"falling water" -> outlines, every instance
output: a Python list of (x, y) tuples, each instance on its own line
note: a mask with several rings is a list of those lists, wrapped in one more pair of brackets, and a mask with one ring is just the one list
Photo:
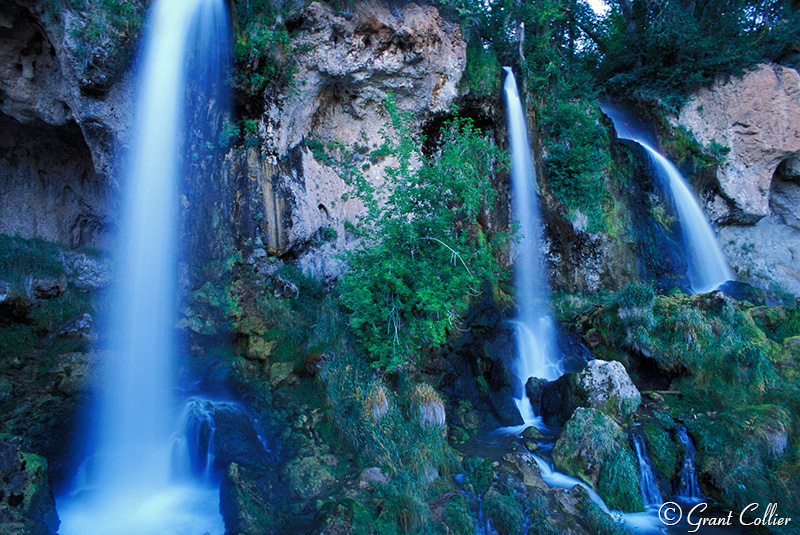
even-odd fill
[(643, 134), (633, 127), (623, 113), (609, 106), (603, 105), (602, 110), (612, 121), (619, 137), (639, 143), (646, 151), (656, 167), (661, 178), (665, 181), (671, 192), (678, 212), (684, 248), (687, 257), (688, 271), (687, 275), (693, 292), (698, 293), (706, 292), (716, 289), (724, 283), (734, 278), (731, 270), (717, 242), (709, 222), (702, 210), (699, 200), (676, 167), (650, 145)]
[[(152, 5), (140, 58), (132, 139), (126, 162), (120, 231), (116, 258), (119, 271), (108, 328), (110, 342), (98, 410), (98, 429), (89, 435), (96, 439), (93, 456), (86, 461), (86, 480), (58, 502), (62, 535), (123, 534), (151, 535), (221, 533), (224, 529), (219, 515), (217, 489), (196, 482), (172, 480), (170, 465), (172, 436), (176, 422), (173, 392), (172, 333), (176, 300), (178, 183), (181, 174), (182, 130), (190, 111), (186, 109), (189, 62), (202, 66), (219, 64), (220, 48), (227, 46), (228, 16), (224, 0), (157, 0)], [(194, 86), (203, 85), (192, 78)]]
[(638, 461), (640, 476), (640, 490), (643, 502), (646, 506), (655, 505), (660, 506), (664, 501), (657, 484), (656, 478), (652, 468), (651, 461), (648, 454), (643, 438), (640, 434), (638, 429), (634, 429), (632, 436), (635, 451)]
[[(509, 134), (511, 154), (511, 175), (513, 191), (513, 205), (514, 217), (519, 223), (520, 242), (515, 263), (515, 280), (519, 313), (516, 323), (516, 333), (519, 355), (515, 371), (524, 386), (529, 378), (536, 377), (553, 380), (563, 374), (558, 359), (553, 320), (549, 308), (549, 297), (542, 265), (539, 238), (541, 230), (535, 174), (525, 119), (514, 75), (510, 68), (506, 67), (506, 76), (504, 90), (507, 105)], [(517, 400), (517, 405), (526, 424), (535, 420), (531, 404), (523, 393), (522, 398)]]
[(702, 501), (703, 497), (699, 489), (695, 464), (696, 448), (687, 433), (686, 428), (682, 426), (677, 426), (677, 435), (684, 448), (684, 453), (683, 464), (678, 475), (678, 479), (677, 498), (689, 502), (697, 502)]

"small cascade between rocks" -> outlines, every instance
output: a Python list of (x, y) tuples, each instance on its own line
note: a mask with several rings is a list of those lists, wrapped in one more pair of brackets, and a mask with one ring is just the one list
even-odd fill
[(648, 454), (644, 440), (637, 425), (632, 432), (632, 438), (638, 462), (640, 477), (640, 490), (643, 502), (647, 506), (660, 506), (664, 501), (660, 491), (658, 487), (656, 478), (652, 466), (652, 462)]
[(137, 70), (137, 87), (130, 146), (125, 161), (120, 223), (115, 256), (117, 271), (110, 315), (105, 322), (109, 341), (103, 367), (95, 428), (88, 430), (90, 455), (83, 464), (83, 482), (57, 501), (62, 535), (216, 535), (225, 531), (219, 509), (219, 486), (205, 478), (176, 476), (172, 462), (178, 400), (173, 399), (175, 341), (173, 337), (177, 286), (179, 185), (182, 175), (184, 124), (196, 112), (187, 105), (189, 87), (202, 93), (204, 112), (214, 102), (213, 92), (223, 83), (222, 58), (227, 55), (230, 24), (225, 0), (155, 0), (150, 8)]
[(688, 265), (687, 277), (694, 293), (708, 292), (716, 289), (726, 282), (734, 279), (731, 269), (719, 246), (710, 224), (701, 207), (700, 201), (688, 185), (678, 169), (666, 158), (650, 145), (646, 135), (634, 128), (624, 113), (604, 103), (600, 108), (612, 121), (619, 137), (636, 142), (643, 147), (655, 166), (659, 176), (671, 193), (678, 215), (681, 231), (684, 254)]
[(507, 107), (513, 196), (513, 215), (519, 226), (520, 240), (518, 244), (515, 262), (515, 282), (519, 312), (515, 322), (516, 340), (519, 354), (514, 371), (522, 383), (523, 391), (515, 402), (526, 425), (533, 424), (536, 419), (532, 406), (524, 392), (524, 386), (530, 377), (554, 380), (563, 373), (558, 357), (554, 321), (550, 311), (549, 294), (543, 267), (540, 239), (542, 228), (539, 211), (536, 179), (525, 118), (514, 75), (510, 67), (505, 67), (506, 74), (504, 92)]
[(684, 426), (677, 426), (676, 433), (684, 448), (683, 464), (678, 474), (678, 480), (676, 496), (679, 499), (688, 502), (699, 502), (703, 500), (702, 494), (700, 493), (695, 463), (696, 449)]

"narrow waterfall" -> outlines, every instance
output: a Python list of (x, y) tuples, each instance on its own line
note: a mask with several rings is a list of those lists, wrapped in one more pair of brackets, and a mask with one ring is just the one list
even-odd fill
[(680, 223), (684, 252), (688, 266), (687, 276), (693, 292), (700, 293), (714, 290), (734, 277), (717, 241), (709, 222), (703, 211), (699, 200), (676, 167), (649, 144), (645, 135), (634, 128), (624, 114), (610, 106), (602, 105), (602, 110), (612, 121), (619, 137), (636, 142), (644, 148), (653, 162), (661, 178), (669, 189), (674, 200)]
[(684, 448), (683, 464), (678, 474), (678, 481), (676, 497), (687, 502), (701, 502), (703, 498), (699, 488), (695, 463), (696, 449), (691, 439), (688, 435), (685, 427), (678, 425), (676, 433)]
[[(171, 478), (172, 437), (177, 424), (176, 401), (173, 397), (173, 326), (175, 317), (177, 276), (179, 183), (182, 172), (184, 123), (194, 110), (186, 109), (187, 86), (202, 87), (202, 81), (188, 78), (189, 63), (203, 66), (210, 77), (208, 65), (219, 65), (220, 49), (227, 46), (229, 22), (225, 0), (156, 0), (151, 7), (138, 65), (136, 98), (130, 147), (125, 160), (119, 236), (116, 249), (117, 279), (112, 300), (113, 308), (107, 322), (109, 343), (98, 403), (97, 429), (89, 431), (94, 453), (85, 463), (86, 481), (78, 482), (70, 495), (59, 498), (58, 507), (62, 522), (61, 535), (124, 534), (148, 535), (221, 533), (224, 529), (218, 507), (218, 489), (198, 481), (176, 481)], [(209, 84), (221, 84), (220, 72)]]
[(640, 490), (643, 502), (647, 506), (656, 505), (660, 506), (664, 501), (660, 491), (658, 487), (655, 475), (653, 471), (651, 461), (648, 454), (644, 440), (638, 429), (635, 428), (632, 433), (634, 447), (638, 462), (640, 475)]
[[(507, 74), (504, 86), (504, 93), (507, 107), (513, 195), (513, 215), (518, 222), (521, 239), (518, 245), (515, 263), (515, 281), (519, 311), (516, 323), (516, 336), (519, 355), (515, 370), (523, 385), (532, 377), (554, 380), (562, 374), (557, 352), (554, 322), (549, 307), (549, 293), (544, 275), (540, 243), (541, 225), (535, 174), (525, 118), (514, 75), (510, 68), (505, 67)], [(534, 419), (534, 414), (530, 403), (523, 392), (517, 404), (524, 421), (529, 425)]]

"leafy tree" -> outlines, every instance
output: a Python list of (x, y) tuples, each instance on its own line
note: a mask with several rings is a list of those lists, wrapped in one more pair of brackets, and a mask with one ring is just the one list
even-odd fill
[(391, 369), (445, 343), (449, 331), (458, 327), (460, 316), (472, 296), (477, 295), (483, 282), (496, 283), (503, 273), (497, 256), (506, 236), (489, 229), (486, 218), (496, 199), (492, 178), (507, 166), (506, 157), (491, 141), (486, 140), (468, 119), (456, 118), (445, 125), (441, 147), (435, 155), (426, 158), (420, 150), (421, 141), (412, 134), (409, 115), (398, 111), (392, 97), (385, 103), (391, 119), (382, 150), (395, 160), (395, 165), (388, 168), (386, 186), (375, 190), (360, 174), (355, 179), (356, 191), (367, 207), (367, 215), (361, 223), (364, 236), (363, 245), (348, 255), (348, 271), (341, 281), (342, 302), (350, 312), (350, 326), (369, 358), (376, 365)]

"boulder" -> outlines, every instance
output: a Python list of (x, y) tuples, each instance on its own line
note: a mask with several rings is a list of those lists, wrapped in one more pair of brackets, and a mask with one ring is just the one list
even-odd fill
[(225, 525), (227, 535), (269, 535), (278, 531), (281, 524), (276, 508), (276, 483), (269, 473), (260, 473), (241, 467), (235, 463), (231, 463), (227, 468), (221, 483), (220, 492), (220, 509)]
[(489, 400), (495, 414), (500, 422), (504, 426), (511, 426), (522, 425), (524, 421), (516, 404), (515, 399), (507, 388), (492, 394)]
[(645, 510), (640, 493), (638, 465), (634, 454), (624, 431), (617, 423), (599, 410), (581, 407), (576, 409), (572, 417), (567, 423), (553, 450), (553, 458), (558, 469), (583, 481), (594, 488), (610, 508), (629, 512)]
[(60, 523), (55, 508), (54, 496), (48, 479), (47, 462), (42, 457), (21, 451), (15, 446), (0, 441), (0, 479), (3, 483), (0, 487), (0, 523), (3, 533), (9, 535), (50, 535), (56, 532)]
[(310, 500), (330, 490), (336, 483), (337, 479), (335, 471), (339, 463), (338, 459), (327, 451), (327, 447), (319, 448), (307, 447), (285, 466), (283, 472), (283, 478), (286, 482), (291, 493), (303, 500)]
[(543, 387), (541, 397), (541, 411), (547, 425), (562, 425), (570, 418), (577, 407), (589, 407), (597, 409), (619, 420), (626, 419), (636, 411), (641, 403), (641, 395), (633, 384), (624, 367), (620, 362), (612, 361), (593, 360), (586, 364), (583, 370), (565, 374), (555, 381), (548, 383)]

